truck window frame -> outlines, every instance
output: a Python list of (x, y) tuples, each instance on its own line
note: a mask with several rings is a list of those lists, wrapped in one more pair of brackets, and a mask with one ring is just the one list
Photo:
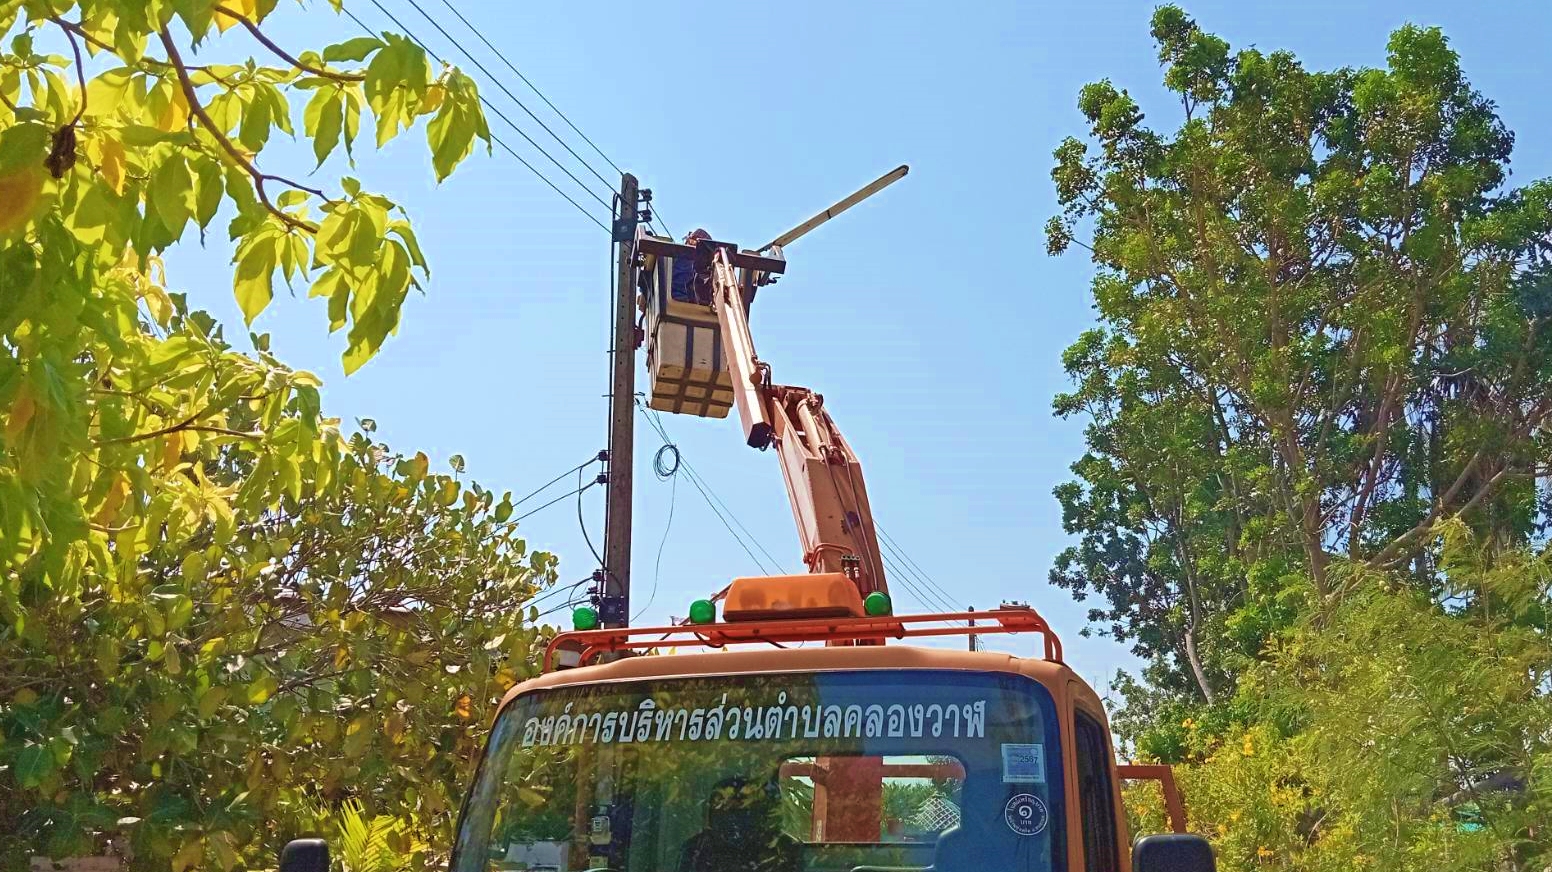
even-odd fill
[(1075, 708), (1073, 734), (1076, 763), (1073, 784), (1078, 800), (1085, 872), (1120, 872), (1116, 811), (1114, 803), (1114, 773), (1105, 729), (1096, 718), (1079, 708)]

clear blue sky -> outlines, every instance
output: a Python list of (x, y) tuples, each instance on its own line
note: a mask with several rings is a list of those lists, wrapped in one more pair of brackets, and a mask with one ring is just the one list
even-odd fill
[[(1058, 355), (1092, 320), (1085, 258), (1047, 258), (1040, 227), (1056, 208), (1048, 175), (1052, 147), (1083, 127), (1074, 102), (1080, 85), (1106, 76), (1135, 94), (1158, 126), (1172, 129), (1179, 117), (1163, 94), (1147, 29), (1152, 3), (700, 2), (454, 2), (618, 164), (641, 177), (675, 234), (703, 225), (719, 238), (758, 245), (900, 162), (912, 165), (908, 179), (790, 248), (788, 277), (761, 294), (752, 317), (757, 348), (780, 382), (817, 388), (863, 460), (877, 521), (959, 602), (987, 608), (1008, 597), (1033, 602), (1065, 635), (1069, 659), (1083, 675), (1100, 680), (1131, 659), (1110, 641), (1078, 639), (1085, 608), (1045, 582), (1052, 556), (1067, 543), (1051, 492), (1081, 451), (1081, 424), (1053, 419), (1049, 399), (1065, 386)], [(328, 336), (322, 301), (281, 297), (257, 322), (283, 360), (324, 376), (327, 414), (374, 418), (394, 449), (466, 457), (470, 474), (493, 489), (525, 493), (604, 446), (609, 257), (607, 237), (506, 154), (478, 155), (436, 187), (420, 133), (360, 160), (356, 174), (408, 207), (434, 270), (427, 296), (411, 296), (400, 333), (366, 369), (346, 379), (338, 363), (344, 336)], [(1406, 21), (1444, 26), (1475, 85), (1496, 101), (1517, 136), (1515, 182), (1552, 174), (1552, 126), (1544, 89), (1552, 77), (1552, 5), (1539, 3), (1319, 2), (1190, 2), (1187, 11), (1236, 47), (1291, 48), (1311, 67), (1382, 64), (1387, 33)], [(655, 624), (755, 567), (686, 480), (679, 483), (671, 530), (655, 567), (672, 493), (649, 469), (657, 437), (638, 427), (635, 596)], [(744, 448), (737, 423), (671, 416), (665, 421), (684, 454), (744, 524), (791, 571), (800, 569), (795, 532), (774, 457)], [(223, 232), (203, 250), (188, 245), (171, 258), (170, 280), (239, 331)], [(531, 544), (558, 552), (564, 581), (583, 578), (593, 567), (570, 500), (523, 523)], [(265, 28), (281, 43), (300, 51), (359, 33), (316, 0), (306, 13), (285, 2)], [(404, 0), (380, 0), (440, 53), (457, 54)], [(494, 116), (492, 129), (559, 182), (560, 175)], [(541, 140), (543, 134), (482, 75), (482, 91)], [(437, 0), (419, 1), (473, 51), (479, 47)], [(537, 112), (544, 107), (481, 48), (476, 54)], [(272, 161), (272, 171), (305, 173), (312, 162), (304, 149)], [(601, 488), (588, 492), (586, 517), (596, 542), (602, 533)], [(236, 28), (207, 52), (261, 50)], [(346, 0), (373, 27), (389, 25), (369, 0)], [(902, 608), (922, 605), (899, 583), (894, 588)]]

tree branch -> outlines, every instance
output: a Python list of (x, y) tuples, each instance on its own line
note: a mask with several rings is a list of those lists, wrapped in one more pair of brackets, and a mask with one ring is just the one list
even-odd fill
[(1349, 517), (1348, 549), (1350, 557), (1357, 558), (1360, 544), (1361, 528), (1366, 517), (1369, 501), (1378, 487), (1386, 454), (1392, 416), (1399, 401), (1398, 395), (1402, 385), (1402, 377), (1398, 374), (1388, 374), (1382, 389), (1380, 403), (1371, 432), (1374, 440), (1373, 455), (1360, 477), (1362, 484)]
[(152, 431), (99, 441), (93, 443), (99, 447), (109, 445), (133, 443), (193, 428), (194, 422), (210, 412), (210, 407), (206, 406), (180, 422)]
[(359, 82), (365, 80), (365, 76), (361, 74), (335, 72), (308, 64), (293, 56), (267, 37), (260, 29), (257, 24), (241, 14), (224, 5), (216, 4), (213, 8), (216, 12), (226, 15), (236, 20), (244, 26), (254, 38), (275, 54), (302, 71), (340, 82)]
[(274, 180), (329, 200), (322, 192), (299, 185), (284, 178), (263, 173), (240, 151), (235, 147), (209, 116), (198, 100), (197, 93), (175, 44), (168, 30), (162, 27), (158, 34), (179, 81), (183, 94), (191, 112), (231, 158), (253, 179), (256, 195), (267, 210), (289, 227), (316, 233), (317, 226), (289, 215), (274, 205), (265, 191), (264, 184), (265, 180)]
[(114, 51), (112, 46), (90, 35), (80, 24), (66, 20), (58, 16), (48, 19), (68, 32), (78, 35), (88, 43), (110, 52)]
[[(87, 106), (87, 92), (83, 60), (79, 44), (71, 30), (67, 27), (62, 27), (70, 44), (74, 57), (80, 92), (80, 105), (76, 114), (68, 126), (72, 127), (79, 123)], [(55, 21), (60, 21), (56, 16)]]
[(349, 669), (344, 669), (305, 676), (295, 679), (279, 686), (273, 695), (278, 696), (300, 688), (309, 686), (319, 681), (342, 676), (355, 670)]
[(114, 535), (133, 529), (135, 525), (127, 525), (115, 527), (111, 527), (89, 522), (88, 527), (93, 530), (107, 534)]
[(261, 439), (265, 435), (261, 432), (249, 432), (208, 425), (193, 425), (181, 429), (190, 431), (205, 432), (249, 439)]
[[(1438, 501), (1426, 517), (1411, 529), (1395, 539), (1380, 552), (1367, 562), (1371, 568), (1389, 568), (1411, 557), (1416, 548), (1401, 553), (1401, 548), (1418, 536), (1427, 532), (1444, 513), (1449, 503), (1459, 492), (1484, 456), (1483, 450), (1479, 448), (1462, 470), (1450, 488)], [(1475, 507), (1504, 479), (1517, 471), (1512, 467), (1505, 467), (1480, 487), (1474, 496), (1452, 514), (1461, 515)]]

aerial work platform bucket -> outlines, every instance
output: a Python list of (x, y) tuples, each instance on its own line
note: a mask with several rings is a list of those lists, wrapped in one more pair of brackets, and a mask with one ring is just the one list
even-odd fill
[[(738, 274), (737, 282), (744, 313), (748, 313), (758, 286), (769, 283), (786, 268), (779, 249), (769, 252), (740, 251), (732, 243), (718, 242), (703, 235), (681, 243), (640, 230), (637, 237), (639, 306), (645, 316), (650, 409), (715, 418), (727, 417), (735, 399), (721, 323), (712, 302), (709, 276), (714, 252), (723, 251)], [(676, 268), (682, 274), (677, 297), (674, 292)], [(699, 280), (690, 277), (697, 273), (697, 258), (701, 263)]]
[(649, 376), (649, 407), (660, 411), (716, 418), (726, 418), (733, 403), (732, 383), (725, 356), (718, 318), (712, 306), (693, 300), (675, 299), (671, 291), (676, 261), (692, 259), (647, 253), (642, 269), (647, 341), (647, 365)]

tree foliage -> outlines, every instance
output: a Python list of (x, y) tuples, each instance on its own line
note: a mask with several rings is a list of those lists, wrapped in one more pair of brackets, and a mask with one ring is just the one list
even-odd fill
[[(464, 480), (458, 457), (450, 473), (434, 472), (425, 454), (399, 455), (374, 440), (369, 420), (350, 436), (322, 412), (317, 377), (284, 366), (257, 335), (251, 353), (234, 349), (215, 320), (170, 288), (162, 253), (224, 221), (234, 249), (232, 291), (249, 322), (270, 304), (279, 280), (326, 300), (331, 329), (344, 329), (347, 372), (377, 353), (428, 266), (402, 209), (348, 176), (324, 191), (279, 176), (268, 147), (281, 135), (306, 137), (320, 166), (350, 154), (368, 117), (379, 146), (424, 120), (433, 173), (442, 179), (488, 135), (473, 82), (455, 70), (434, 71), (420, 48), (396, 34), (373, 35), (293, 54), (261, 29), (276, 0), (8, 0), (0, 8), (0, 266), (0, 804), (0, 868), (24, 866), (30, 853), (59, 857), (100, 852), (111, 839), (140, 869), (229, 869), (254, 863), (347, 798), (370, 815), (397, 818), (394, 849), (408, 855), (445, 838), (493, 699), (530, 671), (538, 635), (517, 605), (554, 578), (554, 556), (528, 550), (514, 528), (511, 500)], [(235, 40), (261, 57), (241, 64), (190, 64), (193, 47), (218, 56)]]
[[(1078, 478), (1058, 489), (1069, 529), (1083, 539), (1059, 559), (1052, 579), (1080, 594), (1099, 593), (1109, 605), (1094, 615), (1148, 656), (1177, 663), (1174, 686), (1195, 685), (1203, 698), (1299, 608), (1340, 599), (1373, 569), (1435, 587), (1439, 521), (1459, 517), (1505, 548), (1527, 541), (1547, 518), (1533, 482), (1550, 460), (1545, 425), (1552, 412), (1552, 181), (1505, 188), (1512, 136), (1466, 78), (1441, 32), (1409, 26), (1391, 36), (1388, 68), (1309, 72), (1288, 52), (1233, 51), (1173, 7), (1163, 7), (1152, 22), (1166, 87), (1179, 102), (1184, 120), (1171, 136), (1147, 127), (1135, 99), (1106, 81), (1084, 87), (1078, 103), (1090, 125), (1088, 142), (1068, 138), (1057, 150), (1053, 176), (1064, 211), (1047, 229), (1052, 252), (1065, 251), (1085, 229), (1097, 268), (1092, 290), (1101, 321), (1064, 354), (1076, 389), (1056, 399), (1057, 413), (1087, 417), (1089, 452), (1073, 467)], [(1190, 653), (1206, 629), (1213, 651)]]
[[(1512, 134), (1469, 82), (1442, 32), (1408, 25), (1392, 33), (1384, 68), (1310, 71), (1287, 51), (1235, 50), (1168, 5), (1151, 20), (1165, 89), (1180, 113), (1172, 131), (1148, 125), (1137, 99), (1107, 80), (1083, 87), (1078, 102), (1089, 130), (1057, 147), (1052, 175), (1063, 211), (1046, 228), (1051, 253), (1084, 247), (1097, 267), (1091, 290), (1100, 321), (1063, 355), (1074, 388), (1054, 400), (1058, 415), (1084, 419), (1087, 449), (1056, 493), (1075, 544), (1058, 556), (1050, 578), (1081, 600), (1093, 597), (1092, 628), (1132, 645), (1147, 667), (1119, 684), (1127, 704), (1114, 723), (1138, 756), (1192, 763), (1187, 777), (1234, 868), (1416, 868), (1423, 858), (1516, 865), (1546, 848), (1533, 816), (1543, 811), (1545, 751), (1547, 606), (1546, 539), (1552, 500), (1542, 483), (1552, 471), (1552, 181), (1510, 184)], [(1490, 823), (1461, 831), (1463, 804)], [(1484, 781), (1493, 792), (1461, 802)]]
[[(1188, 715), (1174, 724), (1175, 756), (1193, 827), (1214, 836), (1223, 867), (1298, 870), (1541, 870), (1552, 857), (1552, 835), (1545, 826), (1552, 797), (1552, 693), (1552, 644), (1545, 629), (1552, 578), (1548, 555), (1495, 557), (1462, 525), (1451, 525), (1443, 552), (1459, 595), (1491, 595), (1499, 604), (1492, 613), (1461, 613), (1462, 597), (1444, 606), (1419, 591), (1366, 587), (1316, 623), (1308, 620), (1279, 640), (1242, 680), (1240, 705), (1256, 715), (1237, 722)], [(1157, 798), (1133, 796), (1144, 832), (1163, 824)]]

